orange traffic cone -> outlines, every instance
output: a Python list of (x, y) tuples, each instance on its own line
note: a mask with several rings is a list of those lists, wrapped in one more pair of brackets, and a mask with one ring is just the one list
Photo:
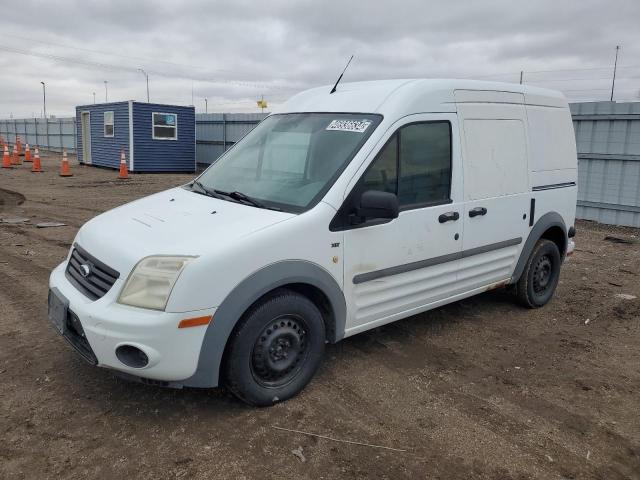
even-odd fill
[(60, 176), (63, 177), (69, 177), (74, 175), (71, 173), (69, 163), (67, 157), (67, 153), (65, 149), (63, 152), (63, 156), (61, 165)]
[(24, 162), (32, 162), (31, 153), (30, 148), (28, 142), (25, 147), (25, 151)]
[(38, 148), (36, 145), (35, 150), (34, 158), (31, 171), (33, 173), (43, 173), (43, 171), (41, 167), (41, 162)]
[(11, 159), (11, 164), (14, 165), (20, 165), (18, 152), (17, 148), (17, 145), (14, 145), (14, 146)]
[(8, 144), (4, 144), (4, 152), (3, 157), (2, 168), (8, 169), (13, 168), (9, 152), (9, 149), (7, 145)]
[(128, 179), (128, 170), (126, 162), (125, 154), (124, 150), (121, 150), (120, 163), (119, 174), (118, 179)]

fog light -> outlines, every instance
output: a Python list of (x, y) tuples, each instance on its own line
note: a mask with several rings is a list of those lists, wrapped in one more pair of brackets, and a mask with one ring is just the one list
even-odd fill
[(115, 352), (118, 359), (125, 365), (132, 368), (142, 368), (148, 365), (149, 361), (148, 356), (140, 349), (136, 347), (129, 345), (122, 345), (117, 348)]

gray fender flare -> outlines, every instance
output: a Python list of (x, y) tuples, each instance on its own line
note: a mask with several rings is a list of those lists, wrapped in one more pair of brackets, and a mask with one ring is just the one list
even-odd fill
[(307, 284), (315, 287), (322, 291), (329, 301), (334, 320), (333, 331), (329, 336), (329, 341), (337, 342), (344, 336), (346, 317), (346, 302), (341, 288), (331, 274), (319, 265), (303, 260), (287, 260), (268, 265), (247, 277), (232, 290), (215, 311), (212, 322), (208, 325), (202, 344), (196, 371), (193, 376), (181, 382), (182, 386), (205, 388), (215, 387), (219, 385), (221, 363), (227, 341), (237, 323), (248, 308), (263, 295), (276, 288), (289, 284)]
[[(520, 278), (525, 268), (527, 262), (537, 241), (541, 238), (545, 231), (552, 227), (556, 226), (561, 228), (567, 238), (567, 229), (563, 219), (557, 212), (548, 212), (539, 218), (530, 231), (522, 250), (517, 264), (511, 279), (511, 283), (516, 283)], [(563, 260), (566, 252), (566, 251), (560, 252)]]

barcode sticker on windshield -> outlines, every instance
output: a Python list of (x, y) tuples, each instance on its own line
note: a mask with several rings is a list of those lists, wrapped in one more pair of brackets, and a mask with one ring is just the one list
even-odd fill
[(364, 119), (366, 120), (333, 120), (328, 126), (325, 130), (334, 131), (341, 131), (362, 133), (371, 125), (372, 121)]

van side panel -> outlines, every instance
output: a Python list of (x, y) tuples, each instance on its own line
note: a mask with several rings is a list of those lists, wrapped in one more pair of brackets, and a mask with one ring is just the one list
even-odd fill
[[(541, 105), (542, 101), (539, 97), (535, 105), (526, 105), (528, 124), (530, 152), (529, 158), (532, 193), (532, 197), (535, 201), (535, 215), (530, 219), (531, 225), (537, 225), (539, 220), (549, 213), (556, 213), (560, 215), (567, 230), (574, 225), (577, 199), (577, 157), (574, 131), (570, 112), (566, 101), (559, 107), (560, 99), (547, 98), (547, 105)], [(534, 98), (530, 96), (526, 98), (532, 102)], [(522, 255), (527, 255), (526, 249)], [(516, 271), (514, 279), (518, 276)]]
[(573, 182), (577, 182), (577, 159), (574, 132), (568, 108), (551, 107), (532, 105), (526, 106), (530, 143), (530, 163), (532, 187), (538, 187)]
[(505, 195), (523, 193), (528, 190), (527, 152), (525, 123), (520, 119), (464, 119), (464, 126), (467, 157), (465, 159), (465, 200), (475, 200)]

